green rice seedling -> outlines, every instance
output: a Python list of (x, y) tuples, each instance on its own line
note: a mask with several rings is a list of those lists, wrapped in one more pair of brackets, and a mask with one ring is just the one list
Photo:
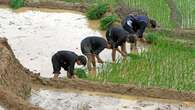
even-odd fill
[(11, 8), (16, 9), (22, 7), (24, 4), (24, 0), (10, 0), (10, 4)]
[(141, 87), (155, 87), (168, 88), (172, 88), (176, 89), (180, 91), (194, 91), (195, 89), (194, 85), (195, 83), (195, 79), (193, 79), (195, 67), (194, 58), (195, 60), (194, 51), (195, 50), (185, 46), (183, 43), (169, 40), (161, 34), (157, 34), (160, 40), (154, 45), (151, 45), (147, 52), (142, 53), (138, 55), (130, 54), (130, 59), (121, 63), (112, 64), (110, 63), (106, 64), (98, 74), (95, 78), (91, 79), (91, 80), (95, 80), (103, 82), (124, 83), (128, 84), (129, 83), (134, 84)]
[(155, 43), (153, 44), (157, 43), (158, 39), (158, 38), (157, 34), (153, 33), (150, 33), (146, 35), (145, 38), (148, 43)]
[(117, 16), (115, 15), (109, 15), (111, 16), (107, 16), (101, 19), (100, 22), (100, 29), (103, 30), (107, 29), (110, 25), (116, 21), (117, 21)]
[(88, 9), (88, 10), (86, 14), (87, 18), (92, 20), (99, 19), (106, 13), (109, 7), (109, 5), (105, 3), (97, 3), (93, 5)]
[(173, 23), (170, 18), (171, 11), (166, 2), (166, 0), (157, 0), (159, 1), (153, 0), (122, 0), (131, 8), (136, 9), (140, 9), (146, 11), (148, 16), (153, 19), (155, 19), (160, 26), (164, 28), (172, 28), (174, 27)]
[(74, 71), (76, 76), (79, 78), (83, 78), (81, 79), (87, 78), (87, 75), (85, 69), (80, 68), (76, 68)]
[(194, 18), (195, 20), (195, 15), (193, 11), (194, 11), (195, 7), (195, 1), (193, 0), (174, 0), (174, 2), (175, 2), (178, 9), (181, 14), (182, 18), (181, 25), (182, 28), (195, 28), (195, 22)]

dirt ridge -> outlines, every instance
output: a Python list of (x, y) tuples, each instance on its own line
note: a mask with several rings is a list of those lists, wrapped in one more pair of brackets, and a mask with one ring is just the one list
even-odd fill
[(127, 84), (122, 84), (104, 83), (96, 82), (81, 80), (80, 79), (74, 80), (63, 80), (65, 79), (57, 80), (52, 80), (47, 78), (43, 78), (35, 76), (32, 75), (31, 79), (33, 83), (33, 84), (41, 86), (50, 87), (59, 89), (63, 89), (66, 88), (76, 90), (93, 92), (94, 91), (99, 92), (110, 93), (114, 93), (124, 95), (129, 95), (154, 98), (167, 99), (175, 100), (186, 101), (194, 102), (195, 100), (195, 93), (191, 92), (180, 92), (176, 90), (172, 89), (153, 88), (141, 88), (133, 85)]
[(81, 12), (85, 12), (87, 8), (87, 4), (83, 3), (70, 3), (58, 0), (55, 1), (51, 0), (36, 0), (38, 1), (30, 0), (25, 0), (24, 6), (29, 7), (43, 8), (58, 9), (72, 10)]
[(29, 75), (25, 72), (25, 69), (15, 57), (13, 52), (11, 48), (8, 43), (6, 38), (0, 38), (0, 105), (2, 105), (4, 107), (9, 109), (10, 110), (39, 110), (39, 108), (34, 107), (30, 104), (25, 101), (25, 100), (31, 93), (31, 83)]

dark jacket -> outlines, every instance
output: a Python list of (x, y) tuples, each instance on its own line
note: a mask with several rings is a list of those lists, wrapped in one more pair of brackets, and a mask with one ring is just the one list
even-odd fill
[(58, 51), (57, 53), (53, 55), (52, 60), (53, 65), (55, 68), (54, 67), (54, 72), (57, 71), (55, 72), (59, 72), (61, 67), (62, 67), (66, 70), (72, 75), (73, 75), (75, 63), (78, 57), (79, 56), (75, 53), (70, 51)]
[(111, 27), (107, 30), (106, 35), (106, 36), (108, 43), (110, 43), (112, 46), (112, 48), (118, 48), (118, 46), (120, 46), (124, 43), (125, 43), (129, 33), (122, 28), (120, 27)]
[(137, 34), (139, 38), (140, 37), (143, 37), (143, 32), (144, 34), (145, 28), (146, 28), (149, 21), (148, 17), (146, 16), (133, 16), (130, 15), (126, 16), (122, 22), (122, 24), (123, 28), (131, 34)]
[(81, 43), (81, 50), (83, 54), (96, 54), (97, 55), (106, 48), (107, 48), (107, 44), (106, 40), (100, 37), (95, 36), (92, 36), (88, 37), (82, 40)]

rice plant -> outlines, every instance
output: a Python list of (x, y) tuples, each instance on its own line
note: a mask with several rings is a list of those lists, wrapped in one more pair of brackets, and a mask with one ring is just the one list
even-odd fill
[(117, 16), (115, 15), (109, 15), (111, 16), (107, 16), (101, 19), (100, 22), (100, 29), (103, 30), (107, 29), (109, 26), (110, 25), (116, 21), (117, 20)]
[(81, 68), (76, 68), (74, 71), (75, 75), (79, 78), (84, 78), (82, 79), (87, 78), (86, 70)]
[(170, 19), (170, 13), (171, 11), (166, 3), (166, 1), (164, 0), (122, 0), (126, 3), (127, 3), (130, 8), (140, 9), (146, 11), (149, 17), (150, 17), (154, 19), (159, 23), (161, 27), (167, 28), (171, 28), (175, 25), (173, 23)]
[(157, 43), (155, 45), (151, 45), (151, 46), (148, 51), (140, 54), (131, 54), (129, 60), (122, 62), (124, 63), (109, 64), (109, 63), (104, 66), (103, 70), (99, 73), (98, 74), (96, 78), (90, 80), (96, 80), (104, 82), (123, 83), (129, 83), (134, 84), (138, 86), (156, 87), (167, 88), (172, 88), (176, 89), (180, 91), (182, 90), (186, 91), (191, 90), (195, 90), (195, 73), (194, 75), (195, 67), (195, 59), (194, 61), (195, 55), (195, 49), (186, 47), (183, 43), (170, 41), (165, 38), (164, 36), (159, 36), (158, 34), (159, 39)]
[(149, 43), (157, 43), (158, 41), (158, 36), (154, 33), (149, 33), (149, 34), (145, 36), (146, 41)]
[(182, 16), (182, 20), (181, 25), (182, 28), (195, 28), (195, 12), (194, 14), (195, 8), (195, 1), (193, 0), (174, 0), (178, 9), (180, 12)]
[(107, 11), (109, 7), (108, 4), (104, 3), (99, 3), (92, 5), (88, 10), (86, 14), (87, 18), (92, 20), (96, 19), (100, 19)]
[(16, 9), (22, 7), (24, 4), (24, 0), (10, 0), (10, 4), (11, 8)]

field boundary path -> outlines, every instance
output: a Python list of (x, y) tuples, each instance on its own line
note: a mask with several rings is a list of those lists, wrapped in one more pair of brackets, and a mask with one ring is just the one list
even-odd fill
[(68, 88), (70, 91), (71, 89), (74, 90), (84, 91), (95, 92), (114, 93), (124, 95), (137, 96), (154, 98), (167, 99), (175, 100), (186, 101), (194, 102), (195, 100), (195, 93), (193, 92), (180, 92), (176, 90), (172, 89), (153, 88), (141, 88), (133, 85), (127, 84), (121, 84), (105, 83), (95, 82), (77, 79), (76, 80), (62, 79), (58, 80), (54, 80), (47, 78), (37, 77), (36, 75), (32, 74), (31, 75), (31, 79), (33, 84), (39, 87), (49, 87), (59, 89), (63, 89)]

